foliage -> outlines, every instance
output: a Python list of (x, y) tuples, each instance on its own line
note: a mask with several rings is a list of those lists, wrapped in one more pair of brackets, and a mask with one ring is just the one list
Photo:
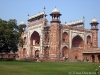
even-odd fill
[(7, 21), (5, 20), (0, 19), (0, 52), (3, 53), (1, 52), (9, 53), (10, 51), (15, 52), (19, 49), (18, 48), (19, 38), (22, 32), (19, 31), (22, 31), (18, 25), (17, 26), (17, 21), (15, 19), (11, 19)]

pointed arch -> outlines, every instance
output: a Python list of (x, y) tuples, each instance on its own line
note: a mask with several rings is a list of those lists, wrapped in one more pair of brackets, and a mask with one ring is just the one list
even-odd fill
[(68, 47), (64, 46), (62, 49), (62, 57), (68, 57)]
[(34, 31), (31, 36), (30, 39), (30, 43), (31, 47), (33, 45), (40, 45), (40, 37), (38, 32)]
[(91, 42), (91, 36), (89, 34), (87, 37), (87, 44), (90, 44)]
[(72, 39), (72, 47), (84, 47), (84, 42), (82, 38), (78, 35), (76, 36)]
[(92, 47), (92, 43), (91, 40), (92, 42), (91, 37), (89, 34), (87, 37), (87, 49), (90, 49)]
[(62, 41), (64, 42), (68, 42), (69, 38), (69, 36), (67, 32), (63, 32), (62, 37)]

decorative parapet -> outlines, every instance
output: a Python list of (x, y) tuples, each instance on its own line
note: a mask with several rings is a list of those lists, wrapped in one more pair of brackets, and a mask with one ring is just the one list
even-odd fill
[(46, 14), (43, 12), (41, 12), (39, 13), (29, 17), (28, 20), (30, 20), (39, 16), (44, 15)]
[(86, 29), (83, 27), (76, 27), (64, 25), (62, 23), (62, 29), (66, 29), (73, 30), (83, 31), (91, 33), (94, 31), (87, 29)]
[(41, 19), (39, 20), (38, 20), (28, 23), (28, 27), (35, 26), (36, 25), (43, 24), (47, 23), (47, 19)]
[(84, 24), (84, 21), (82, 20), (78, 20), (78, 21), (67, 23), (64, 25), (68, 25), (72, 26)]

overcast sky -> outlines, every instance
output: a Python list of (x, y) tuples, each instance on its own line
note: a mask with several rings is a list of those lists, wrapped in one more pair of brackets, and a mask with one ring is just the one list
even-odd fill
[[(22, 20), (23, 21), (27, 24), (28, 16), (28, 12), (31, 16), (33, 15), (43, 11), (44, 5), (46, 8), (46, 14), (48, 15), (47, 18), (50, 24), (50, 22), (51, 18), (49, 14), (50, 14), (55, 7), (56, 5), (56, 7), (60, 12), (62, 15), (60, 19), (62, 24), (66, 23), (64, 22), (69, 22), (78, 20), (82, 20), (84, 15), (85, 19), (85, 27), (86, 29), (90, 29), (91, 28), (90, 24), (91, 20), (95, 17), (98, 21), (99, 23), (100, 21), (100, 0), (0, 0), (0, 18), (6, 20), (12, 19), (16, 19), (17, 21), (18, 26)], [(99, 31), (99, 39), (98, 37), (99, 41), (99, 48), (100, 46), (100, 30)], [(100, 26), (99, 24), (98, 28), (100, 29)]]

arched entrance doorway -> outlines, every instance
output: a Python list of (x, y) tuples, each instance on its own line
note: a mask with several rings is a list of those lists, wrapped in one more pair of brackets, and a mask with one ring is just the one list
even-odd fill
[(45, 47), (44, 52), (44, 56), (45, 58), (49, 58), (49, 47)]
[(72, 47), (84, 47), (84, 42), (82, 38), (78, 35), (74, 37), (72, 41)]
[(34, 31), (31, 36), (30, 41), (30, 45), (32, 46), (36, 45), (40, 45), (40, 37), (38, 32)]
[(68, 49), (65, 45), (62, 49), (62, 57), (67, 57), (68, 59)]
[(39, 50), (36, 50), (35, 53), (35, 58), (37, 58), (38, 60), (39, 56)]
[(95, 62), (95, 56), (94, 55), (90, 56), (92, 57), (92, 62)]

